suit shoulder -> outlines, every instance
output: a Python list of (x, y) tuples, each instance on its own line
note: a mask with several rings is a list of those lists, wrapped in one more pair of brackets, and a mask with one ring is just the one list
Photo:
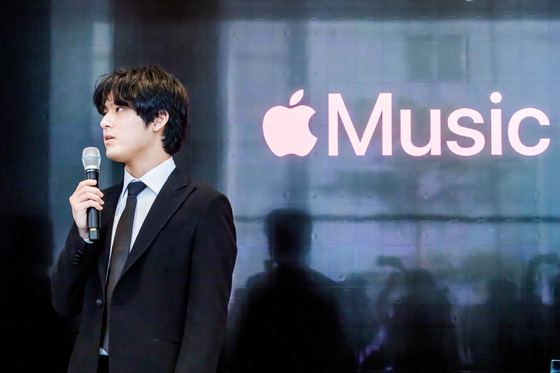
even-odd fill
[(104, 194), (103, 199), (105, 202), (109, 202), (116, 203), (116, 201), (122, 190), (123, 182), (116, 184), (106, 188), (102, 189), (102, 193)]
[(203, 181), (195, 177), (190, 176), (189, 179), (191, 185), (195, 187), (195, 193), (196, 193), (209, 199), (210, 200), (216, 199), (227, 198), (223, 193), (219, 191), (214, 187)]
[(119, 193), (122, 190), (123, 184), (122, 182), (103, 189), (102, 188), (102, 192), (105, 194)]

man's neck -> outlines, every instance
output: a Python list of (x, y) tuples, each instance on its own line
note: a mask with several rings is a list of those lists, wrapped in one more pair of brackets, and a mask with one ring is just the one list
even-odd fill
[(133, 162), (125, 164), (125, 167), (128, 173), (136, 179), (140, 178), (148, 172), (159, 165), (167, 160), (172, 156), (167, 153), (164, 153), (154, 157), (148, 161), (140, 162)]

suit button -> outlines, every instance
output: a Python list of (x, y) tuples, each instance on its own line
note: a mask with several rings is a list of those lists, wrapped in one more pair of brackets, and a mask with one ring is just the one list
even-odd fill
[(103, 301), (101, 299), (97, 299), (96, 301), (96, 305), (98, 308), (102, 308), (103, 306)]

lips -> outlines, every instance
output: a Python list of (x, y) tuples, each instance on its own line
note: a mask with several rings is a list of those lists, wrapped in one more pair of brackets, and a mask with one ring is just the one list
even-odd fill
[(114, 137), (110, 135), (105, 135), (104, 137), (104, 141), (107, 142), (113, 139), (114, 139)]

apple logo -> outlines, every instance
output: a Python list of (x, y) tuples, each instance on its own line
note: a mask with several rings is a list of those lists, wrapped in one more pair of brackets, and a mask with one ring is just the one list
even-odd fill
[(315, 110), (309, 106), (301, 105), (297, 105), (302, 99), (305, 91), (302, 89), (295, 92), (291, 97), (289, 103), (290, 107), (280, 106), (275, 106), (269, 109), (265, 114), (263, 118), (263, 132), (265, 140), (271, 151), (278, 157), (282, 157), (288, 154), (294, 154), (302, 157), (308, 155), (315, 145), (317, 138), (311, 132), (309, 128), (309, 122), (311, 117), (315, 114)]

